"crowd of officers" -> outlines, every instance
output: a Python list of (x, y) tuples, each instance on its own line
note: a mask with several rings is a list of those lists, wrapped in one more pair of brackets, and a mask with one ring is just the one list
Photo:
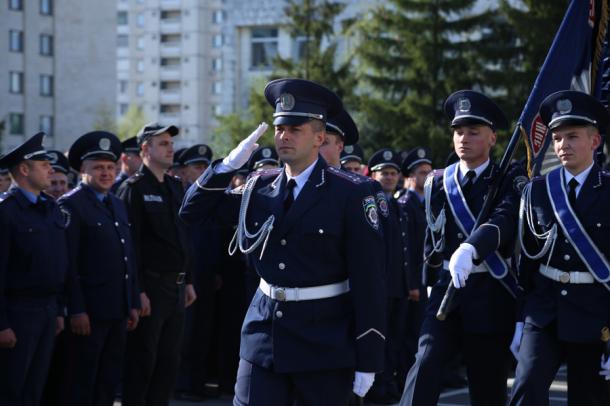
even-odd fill
[[(444, 102), (456, 152), (444, 170), (433, 171), (430, 149), (422, 146), (399, 152), (383, 147), (365, 161), (356, 124), (331, 91), (311, 82), (288, 78), (269, 83), (264, 93), (274, 107), (275, 147), (255, 144), (266, 128), (262, 125), (222, 160), (214, 161), (211, 148), (203, 143), (175, 150), (172, 142), (179, 128), (149, 123), (134, 137), (122, 142), (110, 132), (94, 131), (80, 136), (66, 153), (44, 150), (42, 132), (0, 158), (0, 405), (111, 405), (119, 392), (124, 406), (167, 405), (173, 395), (193, 400), (235, 391), (234, 405), (320, 405), (343, 405), (352, 392), (377, 404), (436, 405), (442, 387), (461, 383), (455, 365), (465, 364), (472, 405), (506, 405), (508, 375), (515, 356), (518, 363), (511, 405), (547, 405), (549, 387), (561, 362), (568, 362), (569, 405), (608, 405), (610, 365), (600, 331), (610, 325), (610, 278), (607, 207), (610, 203), (610, 177), (592, 161), (609, 114), (592, 98), (579, 92), (559, 92), (543, 102), (540, 115), (552, 133), (552, 144), (563, 167), (530, 182), (523, 167), (515, 163), (503, 174), (490, 157), (497, 131), (509, 125), (500, 108), (484, 94), (468, 90), (455, 92)], [(471, 229), (492, 184), (500, 179), (500, 188), (489, 215), (478, 229)], [(458, 291), (446, 321), (435, 317), (449, 284)], [(313, 134), (311, 145), (298, 142), (300, 132)], [(314, 158), (310, 162), (298, 157), (299, 148)]]

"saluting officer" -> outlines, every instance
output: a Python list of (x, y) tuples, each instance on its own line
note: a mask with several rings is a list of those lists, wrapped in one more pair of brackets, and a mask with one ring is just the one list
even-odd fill
[(358, 174), (362, 174), (362, 163), (364, 159), (364, 155), (361, 147), (357, 143), (352, 145), (345, 145), (341, 153), (340, 158), (341, 165), (344, 170), (352, 172)]
[(137, 137), (134, 136), (125, 140), (121, 143), (122, 147), (122, 151), (120, 159), (120, 173), (116, 178), (111, 190), (112, 193), (116, 193), (121, 184), (128, 178), (134, 174), (140, 167), (142, 163), (142, 160), (140, 156), (140, 148), (137, 142)]
[(196, 298), (191, 279), (190, 249), (186, 227), (177, 216), (183, 194), (181, 182), (165, 173), (172, 164), (173, 156), (173, 144), (172, 137), (178, 134), (178, 128), (174, 126), (163, 127), (153, 122), (144, 126), (137, 135), (144, 163), (139, 171), (122, 184), (117, 194), (126, 204), (136, 253), (141, 303), (141, 316), (150, 316), (141, 318), (137, 329), (128, 334), (125, 377), (123, 387), (123, 402), (124, 406), (167, 405), (175, 381), (179, 363), (185, 316), (185, 306), (189, 306)]
[(521, 212), (523, 216), (521, 228), (524, 232), (519, 271), (525, 294), (521, 321), (518, 325), (512, 347), (517, 356), (518, 364), (510, 405), (547, 405), (549, 388), (561, 363), (566, 362), (568, 369), (568, 405), (609, 405), (610, 399), (603, 376), (610, 377), (610, 360), (602, 352), (601, 330), (610, 326), (610, 254), (608, 210), (610, 203), (610, 175), (600, 169), (594, 161), (594, 154), (601, 142), (600, 131), (606, 130), (610, 118), (605, 107), (592, 96), (577, 91), (560, 91), (547, 97), (540, 105), (540, 117), (551, 133), (554, 151), (562, 166), (532, 180), (523, 193)]
[(54, 336), (63, 329), (63, 306), (59, 305), (59, 295), (64, 290), (67, 265), (67, 255), (65, 229), (66, 220), (53, 198), (41, 191), (49, 187), (52, 170), (47, 153), (42, 145), (44, 133), (38, 133), (0, 159), (0, 167), (9, 168), (14, 184), (7, 193), (0, 195), (0, 404), (8, 406), (38, 406), (45, 383), (53, 347)]
[(60, 199), (59, 203), (68, 219), (67, 229), (69, 260), (68, 307), (69, 329), (68, 362), (65, 382), (66, 390), (63, 405), (112, 405), (122, 369), (127, 331), (135, 329), (139, 318), (140, 299), (138, 290), (134, 249), (131, 237), (126, 207), (122, 201), (110, 192), (115, 180), (116, 163), (121, 153), (121, 143), (114, 134), (103, 131), (95, 131), (83, 135), (76, 140), (69, 150), (70, 166), (81, 173), (81, 184)]
[(70, 190), (68, 182), (68, 175), (70, 171), (70, 166), (67, 158), (61, 151), (55, 150), (49, 150), (48, 153), (51, 165), (54, 171), (51, 177), (51, 184), (49, 188), (44, 191), (52, 196), (56, 200), (66, 193)]
[[(496, 141), (496, 130), (507, 126), (507, 119), (494, 102), (481, 93), (464, 89), (449, 96), (444, 105), (445, 111), (452, 123), (454, 148), (460, 161), (449, 166), (441, 173), (436, 173), (426, 182), (425, 199), (428, 223), (425, 253), (428, 266), (441, 269), (438, 282), (433, 286), (422, 328), (415, 362), (408, 374), (401, 405), (436, 405), (441, 388), (443, 365), (461, 349), (466, 363), (472, 405), (501, 405), (505, 403), (510, 354), (508, 348), (513, 331), (515, 312), (516, 281), (510, 270), (509, 258), (513, 250), (516, 231), (520, 189), (526, 180), (520, 167), (513, 166), (503, 180), (489, 217), (478, 229), (472, 230), (491, 183), (498, 175), (498, 166), (490, 160), (490, 152)], [(449, 282), (458, 289), (455, 299), (455, 308), (443, 322), (435, 317)]]
[(266, 84), (265, 95), (269, 103), (274, 106), (275, 144), (284, 168), (253, 173), (245, 187), (238, 190), (226, 191), (233, 175), (248, 159), (257, 146), (256, 142), (267, 127), (263, 124), (241, 143), (222, 161), (216, 161), (188, 191), (180, 215), (189, 222), (208, 221), (225, 213), (235, 221), (240, 200), (243, 205), (239, 219), (236, 244), (241, 251), (250, 253), (250, 259), (261, 279), (260, 285), (248, 310), (242, 330), (239, 368), (234, 405), (289, 405), (296, 399), (302, 405), (347, 405), (352, 390), (363, 397), (383, 363), (385, 293), (382, 279), (383, 263), (383, 243), (375, 199), (362, 179), (328, 165), (318, 154), (325, 137), (325, 123), (328, 117), (339, 112), (343, 105), (334, 93), (315, 83), (298, 79), (280, 79)]

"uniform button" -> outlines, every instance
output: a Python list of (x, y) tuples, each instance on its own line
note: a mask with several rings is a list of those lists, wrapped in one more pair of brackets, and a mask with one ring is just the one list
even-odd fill
[(124, 244), (125, 244), (125, 241), (122, 237), (121, 239), (121, 243)]
[(564, 239), (564, 241), (566, 244), (570, 244), (569, 243), (568, 239)]
[(318, 230), (319, 234), (324, 234), (324, 230), (322, 229), (320, 229)]
[(463, 238), (463, 234), (462, 233), (458, 233), (457, 236), (458, 239), (462, 239)]
[(282, 311), (277, 310), (275, 314), (277, 318), (282, 318), (283, 316), (283, 315)]
[(117, 227), (120, 225), (118, 224), (120, 223), (116, 222), (113, 224)]
[(407, 248), (405, 247), (404, 246), (403, 251), (407, 251)]
[(597, 223), (596, 226), (599, 228), (601, 228), (601, 223)]
[(32, 232), (33, 230), (34, 229), (30, 228), (29, 227), (28, 232)]
[(128, 280), (129, 279), (129, 275), (127, 273), (125, 276), (125, 280)]
[(562, 296), (566, 296), (568, 292), (565, 290), (561, 290), (561, 292), (560, 292)]
[(569, 261), (571, 259), (570, 255), (566, 254), (563, 256), (563, 258), (565, 261)]
[(285, 264), (283, 263), (279, 263), (278, 267), (279, 267), (280, 270), (284, 270), (285, 268)]
[(404, 237), (406, 235), (405, 232), (402, 232), (402, 236)]
[(403, 263), (405, 267), (406, 266), (409, 264), (406, 262)]
[(128, 260), (128, 257), (126, 256), (125, 255), (124, 259), (127, 263)]
[(103, 225), (99, 222), (97, 222), (97, 226), (100, 226)]
[(281, 245), (284, 246), (285, 246), (287, 242), (286, 241), (285, 239), (281, 239), (280, 242)]
[(258, 222), (255, 222), (254, 225), (255, 227), (258, 226)]

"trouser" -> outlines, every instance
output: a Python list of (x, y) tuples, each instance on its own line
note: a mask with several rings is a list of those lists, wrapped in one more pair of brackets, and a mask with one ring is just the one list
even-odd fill
[(296, 406), (347, 406), (350, 398), (354, 376), (353, 368), (319, 371), (288, 373), (276, 373), (270, 370), (240, 359), (235, 389), (234, 406), (293, 406), (296, 400)]
[(152, 278), (145, 275), (143, 287), (151, 302), (151, 315), (140, 319), (138, 326), (133, 332), (128, 333), (125, 374), (123, 386), (123, 406), (168, 406), (170, 398), (177, 375), (180, 359), (185, 317), (185, 310), (184, 285), (177, 285), (175, 280), (162, 278)]
[(63, 388), (63, 400), (62, 405), (69, 406), (113, 406), (115, 394), (120, 381), (124, 359), (126, 340), (126, 329), (127, 323), (126, 319), (118, 320), (100, 320), (90, 319), (91, 332), (90, 336), (80, 336), (68, 331), (68, 352), (66, 376)]
[(10, 327), (16, 336), (17, 342), (14, 348), (8, 349), (0, 349), (0, 406), (38, 406), (46, 380), (54, 343), (57, 315), (56, 298), (43, 299), (21, 300), (17, 303), (9, 303), (7, 307), (7, 315)]
[(582, 343), (574, 343), (562, 341), (557, 338), (556, 324), (552, 323), (544, 328), (539, 328), (529, 323), (525, 323), (518, 359), (518, 364), (510, 404), (522, 406), (529, 405), (541, 406), (549, 404), (549, 389), (558, 369), (563, 361), (567, 362), (568, 374), (568, 405), (575, 406), (584, 405), (593, 406), (610, 405), (610, 399), (604, 378), (599, 375), (602, 350), (602, 342)]
[(472, 406), (494, 406), (506, 404), (507, 388), (507, 383), (510, 355), (509, 346), (511, 338), (511, 334), (476, 334), (463, 331), (462, 322), (458, 312), (454, 311), (445, 321), (438, 321), (433, 314), (428, 314), (423, 323), (415, 362), (408, 373), (400, 406), (432, 406), (437, 404), (440, 393), (444, 368), (449, 359), (461, 350), (464, 355), (467, 371), (470, 398)]

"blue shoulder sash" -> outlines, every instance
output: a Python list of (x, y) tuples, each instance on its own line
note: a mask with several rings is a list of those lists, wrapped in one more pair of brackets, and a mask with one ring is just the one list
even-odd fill
[[(450, 165), (446, 168), (443, 176), (443, 183), (448, 204), (451, 210), (456, 223), (466, 237), (472, 233), (476, 220), (469, 208), (460, 186), (458, 178), (458, 171), (459, 162)], [(515, 277), (509, 270), (509, 265), (500, 254), (498, 251), (494, 251), (486, 257), (483, 263), (489, 271), (491, 275), (502, 283), (514, 297), (518, 291), (517, 284)]]
[(564, 171), (563, 168), (557, 168), (546, 175), (546, 185), (547, 191), (555, 216), (565, 235), (570, 242), (589, 271), (597, 281), (604, 284), (610, 289), (608, 283), (610, 280), (610, 265), (598, 248), (587, 233), (572, 208), (569, 202), (565, 185)]

